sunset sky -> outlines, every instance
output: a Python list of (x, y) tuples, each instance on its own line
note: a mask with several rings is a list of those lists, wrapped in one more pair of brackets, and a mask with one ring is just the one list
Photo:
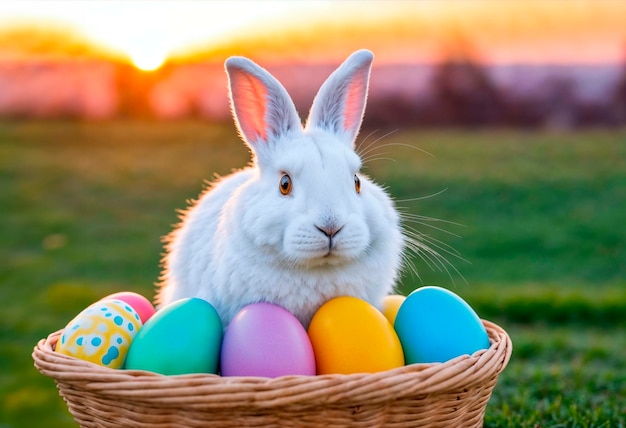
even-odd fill
[(257, 1), (32, 1), (17, 1), (0, 1), (0, 31), (22, 25), (41, 27), (52, 24), (65, 26), (88, 39), (130, 59), (138, 66), (149, 68), (160, 64), (169, 57), (210, 51), (228, 50), (234, 53), (263, 55), (269, 60), (293, 59), (298, 60), (335, 61), (355, 49), (366, 47), (376, 52), (378, 62), (426, 61), (437, 60), (442, 53), (448, 55), (463, 45), (488, 63), (618, 63), (626, 57), (626, 2), (618, 0), (585, 1), (487, 0), (437, 1)]

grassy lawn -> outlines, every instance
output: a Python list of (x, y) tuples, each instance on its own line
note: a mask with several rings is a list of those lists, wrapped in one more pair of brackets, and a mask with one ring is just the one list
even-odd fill
[[(503, 325), (513, 339), (514, 353), (493, 394), (485, 420), (486, 427), (624, 427), (626, 387), (626, 227), (626, 132), (593, 131), (567, 134), (502, 131), (466, 132), (402, 132), (381, 139), (365, 171), (387, 187), (404, 211), (443, 220), (406, 224), (442, 242), (442, 249), (461, 256), (443, 253), (455, 268), (412, 259), (420, 277), (407, 269), (399, 289), (405, 293), (422, 284), (437, 284), (451, 289), (468, 300), (481, 316)], [(75, 426), (52, 382), (33, 369), (30, 353), (38, 340), (61, 327), (87, 305), (110, 292), (132, 290), (151, 297), (159, 272), (162, 238), (177, 221), (177, 211), (202, 190), (204, 180), (247, 164), (249, 155), (231, 125), (220, 126), (197, 123), (131, 123), (20, 122), (0, 125), (0, 428), (35, 427), (65, 428)], [(362, 134), (363, 147), (384, 133)]]

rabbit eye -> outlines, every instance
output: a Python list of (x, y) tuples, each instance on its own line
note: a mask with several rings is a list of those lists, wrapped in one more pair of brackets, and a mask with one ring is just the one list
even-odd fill
[(287, 195), (291, 193), (292, 187), (292, 182), (290, 177), (288, 174), (284, 174), (281, 178), (279, 184), (279, 188), (282, 195)]
[(360, 180), (356, 174), (354, 176), (355, 189), (358, 194), (360, 194), (361, 186)]

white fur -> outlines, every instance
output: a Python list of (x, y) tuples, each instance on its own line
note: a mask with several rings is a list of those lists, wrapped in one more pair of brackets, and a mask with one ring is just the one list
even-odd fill
[[(233, 115), (242, 139), (250, 146), (254, 156), (254, 164), (214, 183), (185, 214), (181, 224), (169, 235), (161, 286), (157, 299), (161, 306), (185, 297), (201, 297), (214, 305), (226, 326), (237, 312), (247, 304), (263, 301), (278, 304), (290, 311), (306, 326), (319, 306), (335, 296), (350, 295), (364, 299), (377, 306), (393, 288), (398, 275), (404, 243), (399, 224), (399, 216), (387, 194), (359, 171), (361, 162), (353, 148), (363, 115), (373, 54), (363, 49), (351, 55), (325, 82), (315, 99), (304, 130), (292, 101), (283, 86), (265, 70), (246, 58), (234, 57), (226, 61)], [(291, 177), (293, 185), (290, 195), (281, 195), (278, 182), (285, 173)], [(361, 191), (357, 194), (354, 182), (355, 173), (360, 177)], [(335, 234), (331, 239), (321, 229)]]

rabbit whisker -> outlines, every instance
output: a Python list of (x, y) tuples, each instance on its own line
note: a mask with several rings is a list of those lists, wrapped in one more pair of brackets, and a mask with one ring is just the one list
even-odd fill
[(370, 157), (363, 159), (362, 160), (365, 166), (362, 168), (366, 169), (368, 164), (378, 161), (390, 161), (397, 164), (397, 160), (393, 158), (381, 156), (376, 156), (375, 154), (371, 157)]
[[(419, 231), (414, 225), (424, 226), (449, 235), (460, 238), (457, 234), (431, 223), (443, 223), (461, 226), (460, 224), (436, 218), (410, 213), (407, 207), (403, 207), (398, 209), (403, 225), (403, 234), (405, 238), (406, 249), (418, 256), (432, 271), (446, 272), (454, 285), (455, 283), (452, 272), (456, 273), (466, 284), (467, 281), (456, 267), (446, 256), (449, 256), (468, 263), (455, 248), (432, 236)], [(404, 261), (410, 272), (416, 274), (416, 277), (421, 280), (409, 256), (405, 253)], [(442, 191), (428, 197), (436, 196), (444, 191)], [(422, 198), (416, 198), (411, 200), (424, 199)]]
[(424, 196), (412, 198), (400, 199), (395, 199), (396, 202), (402, 203), (409, 202), (413, 202), (427, 199), (438, 196), (442, 194), (448, 190), (446, 187), (445, 189), (443, 189), (438, 192)]
[[(427, 244), (439, 248), (439, 246), (432, 243), (422, 234), (414, 235), (414, 232), (410, 231), (405, 231), (406, 248), (413, 252), (428, 265), (430, 269), (446, 273), (454, 285), (457, 285), (452, 274), (451, 270), (463, 280), (467, 285), (467, 281), (453, 263), (451, 262), (444, 256)], [(443, 249), (442, 251), (462, 260), (467, 261), (453, 252)]]
[[(401, 218), (407, 223), (409, 222), (425, 226), (430, 228), (455, 237), (460, 238), (462, 237), (455, 233), (437, 226), (430, 224), (427, 219), (424, 219), (419, 216), (414, 216), (409, 213), (401, 213)], [(452, 222), (448, 222), (446, 223), (456, 224)]]
[(400, 147), (409, 148), (420, 152), (434, 158), (435, 156), (429, 152), (413, 144), (404, 143), (396, 142), (390, 142), (383, 144), (377, 145), (373, 145), (382, 139), (392, 134), (391, 132), (379, 138), (373, 142), (368, 144), (367, 146), (363, 148), (359, 147), (358, 152), (359, 156), (364, 157), (376, 150), (389, 147)]
[(441, 251), (454, 257), (462, 261), (469, 263), (470, 262), (462, 257), (458, 251), (449, 245), (429, 235), (420, 232), (413, 228), (409, 227), (405, 229), (405, 231), (412, 234), (412, 236), (422, 241), (427, 243)]
[(402, 216), (409, 220), (416, 220), (428, 222), (433, 222), (444, 223), (452, 225), (462, 227), (466, 227), (463, 224), (450, 221), (433, 217), (426, 216), (415, 214), (408, 212), (406, 207), (399, 207), (398, 210)]
[(375, 130), (366, 136), (364, 140), (360, 143), (356, 149), (357, 153), (361, 158), (365, 156), (372, 151), (380, 147), (381, 146), (376, 146), (378, 142), (397, 132), (399, 130), (397, 129), (388, 132), (380, 137), (377, 138), (370, 142), (367, 142), (368, 139), (375, 134), (379, 130)]

